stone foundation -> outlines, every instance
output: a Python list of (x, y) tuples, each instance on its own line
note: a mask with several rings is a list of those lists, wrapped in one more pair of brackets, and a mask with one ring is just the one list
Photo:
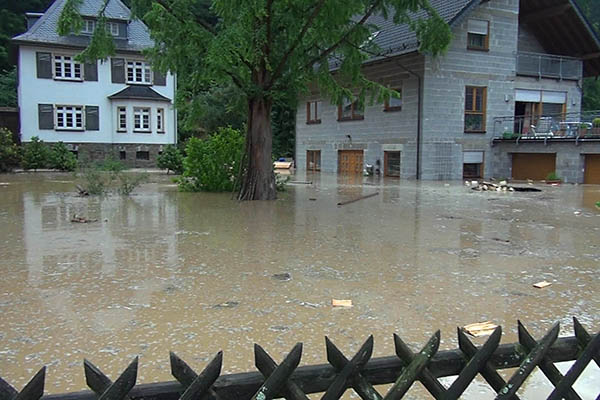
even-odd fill
[(92, 162), (103, 161), (109, 158), (119, 161), (129, 168), (156, 168), (157, 164), (157, 157), (167, 145), (163, 144), (115, 144), (93, 143), (65, 143), (77, 156), (78, 160), (88, 160)]

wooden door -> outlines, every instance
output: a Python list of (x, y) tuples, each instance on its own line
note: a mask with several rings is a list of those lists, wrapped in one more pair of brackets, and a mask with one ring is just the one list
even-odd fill
[(592, 155), (585, 155), (585, 166), (584, 183), (589, 184), (600, 184), (600, 154), (596, 154)]
[(513, 153), (512, 158), (512, 179), (519, 180), (524, 180), (528, 179), (535, 180), (545, 180), (547, 175), (552, 172), (555, 172), (556, 166), (556, 155), (553, 153)]
[(338, 153), (338, 173), (345, 174), (359, 174), (363, 172), (363, 150), (340, 150)]

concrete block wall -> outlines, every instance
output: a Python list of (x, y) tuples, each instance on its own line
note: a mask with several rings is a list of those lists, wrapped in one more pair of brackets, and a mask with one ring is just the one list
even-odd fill
[[(423, 68), (423, 57), (414, 54), (365, 66), (364, 72), (367, 77), (388, 87), (402, 89), (402, 111), (384, 111), (383, 103), (365, 104), (364, 119), (355, 121), (338, 121), (338, 106), (331, 103), (326, 93), (315, 92), (300, 99), (296, 120), (296, 166), (302, 172), (306, 167), (306, 150), (321, 150), (321, 170), (325, 172), (337, 172), (338, 164), (338, 150), (364, 150), (364, 163), (375, 165), (378, 159), (383, 169), (384, 156), (383, 152), (387, 149), (401, 150), (401, 177), (414, 179), (416, 172), (416, 143), (418, 108), (418, 79), (402, 68), (400, 64), (421, 75)], [(320, 116), (321, 124), (307, 124), (306, 105), (307, 101), (322, 101)]]

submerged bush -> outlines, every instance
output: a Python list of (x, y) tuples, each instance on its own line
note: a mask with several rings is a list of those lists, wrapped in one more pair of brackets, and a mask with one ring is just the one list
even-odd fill
[(233, 191), (235, 183), (235, 178), (239, 171), (244, 145), (244, 137), (241, 132), (230, 127), (222, 128), (205, 139), (191, 138), (188, 142), (186, 148), (186, 156), (183, 163), (184, 168), (183, 175), (179, 180), (180, 188), (186, 191), (209, 191), (214, 192)]
[(43, 141), (38, 138), (37, 136), (33, 136), (30, 142), (26, 143), (24, 146), (22, 163), (24, 169), (31, 169), (36, 170), (40, 168), (44, 168), (48, 166), (50, 158), (50, 151)]
[(14, 143), (13, 138), (12, 132), (4, 128), (0, 128), (0, 172), (9, 172), (19, 164), (20, 160), (20, 155), (18, 146)]
[(75, 156), (67, 147), (63, 142), (58, 142), (52, 146), (49, 156), (49, 164), (50, 168), (57, 169), (63, 171), (74, 171), (77, 166), (77, 160)]
[(119, 173), (117, 176), (118, 186), (117, 190), (119, 194), (125, 195), (129, 195), (139, 186), (144, 183), (148, 181), (148, 174), (144, 173), (132, 173), (128, 174), (124, 173)]
[(167, 145), (157, 159), (157, 166), (162, 169), (167, 169), (167, 174), (170, 170), (176, 174), (181, 174), (183, 171), (183, 160), (184, 158), (181, 152), (176, 146), (172, 145)]

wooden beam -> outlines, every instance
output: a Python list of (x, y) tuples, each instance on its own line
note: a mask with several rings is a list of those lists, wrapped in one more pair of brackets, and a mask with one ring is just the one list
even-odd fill
[(590, 60), (596, 58), (600, 58), (600, 52), (596, 52), (594, 53), (590, 53), (579, 57), (583, 60)]
[(548, 18), (560, 15), (571, 9), (572, 7), (570, 3), (567, 3), (556, 6), (547, 8), (537, 11), (531, 11), (520, 15), (520, 20), (525, 23), (527, 23), (542, 19)]

